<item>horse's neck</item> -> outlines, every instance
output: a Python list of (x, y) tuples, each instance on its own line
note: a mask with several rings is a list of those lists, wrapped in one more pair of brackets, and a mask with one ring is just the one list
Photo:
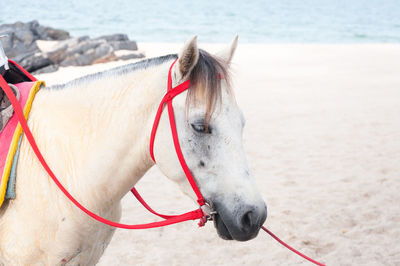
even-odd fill
[[(153, 164), (149, 155), (149, 137), (156, 108), (166, 89), (168, 64), (163, 64), (144, 70), (139, 70), (123, 75), (107, 77), (58, 90), (42, 89), (38, 95), (28, 123), (33, 126), (33, 133), (38, 139), (38, 143), (45, 157), (63, 184), (81, 199), (85, 199), (87, 204), (102, 208), (105, 206), (119, 201)], [(101, 201), (103, 206), (98, 206)]]

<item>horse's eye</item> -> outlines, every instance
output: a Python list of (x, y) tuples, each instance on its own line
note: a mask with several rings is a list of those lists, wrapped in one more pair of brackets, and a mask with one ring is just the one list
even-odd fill
[(208, 125), (207, 129), (205, 125), (204, 124), (204, 123), (192, 123), (191, 125), (194, 130), (199, 133), (211, 134), (209, 133), (211, 133), (211, 129)]

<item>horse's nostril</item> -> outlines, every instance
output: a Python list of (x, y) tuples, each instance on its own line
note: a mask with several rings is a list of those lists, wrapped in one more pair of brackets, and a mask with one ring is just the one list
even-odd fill
[(248, 211), (243, 215), (241, 220), (242, 228), (244, 232), (250, 232), (254, 224), (254, 212), (252, 211)]

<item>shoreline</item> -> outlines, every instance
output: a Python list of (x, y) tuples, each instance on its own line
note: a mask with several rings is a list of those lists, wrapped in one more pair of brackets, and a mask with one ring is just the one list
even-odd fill
[[(179, 53), (181, 47), (183, 43), (144, 42), (138, 42), (138, 51), (144, 53), (146, 57), (139, 59), (134, 59), (123, 61), (122, 60), (85, 66), (60, 67), (58, 71), (50, 73), (38, 74), (37, 78), (47, 80), (47, 86), (63, 83), (76, 78), (96, 72), (131, 63), (137, 62), (144, 59), (174, 53)], [(271, 54), (270, 50), (277, 50), (282, 53), (282, 49), (305, 49), (307, 53), (315, 49), (346, 49), (353, 49), (357, 52), (358, 48), (365, 49), (381, 49), (383, 48), (396, 50), (400, 48), (400, 43), (373, 43), (351, 44), (340, 44), (320, 43), (316, 44), (306, 43), (300, 43), (296, 44), (290, 43), (273, 44), (265, 43), (246, 43), (242, 44), (239, 39), (238, 52), (245, 50), (251, 50), (255, 49), (260, 52)], [(229, 44), (215, 43), (199, 43), (199, 47), (215, 53), (227, 46)], [(74, 71), (75, 67), (82, 71)], [(60, 74), (53, 75), (58, 72)], [(250, 52), (251, 55), (255, 54)], [(234, 65), (236, 60), (234, 59)]]

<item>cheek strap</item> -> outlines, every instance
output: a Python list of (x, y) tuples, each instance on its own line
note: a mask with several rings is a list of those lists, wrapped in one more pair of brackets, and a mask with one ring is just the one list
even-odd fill
[(177, 60), (177, 58), (172, 64), (169, 70), (168, 77), (167, 91), (161, 101), (159, 105), (153, 125), (150, 137), (150, 155), (153, 161), (156, 163), (153, 150), (155, 137), (159, 122), (165, 104), (167, 104), (169, 121), (174, 143), (175, 150), (179, 160), (181, 166), (190, 184), (197, 197), (197, 201), (201, 207), (202, 206), (205, 205), (205, 201), (185, 161), (180, 145), (177, 131), (176, 126), (172, 101), (174, 97), (187, 90), (190, 86), (190, 81), (188, 80), (180, 84), (175, 87), (172, 87), (172, 71), (173, 67)]

